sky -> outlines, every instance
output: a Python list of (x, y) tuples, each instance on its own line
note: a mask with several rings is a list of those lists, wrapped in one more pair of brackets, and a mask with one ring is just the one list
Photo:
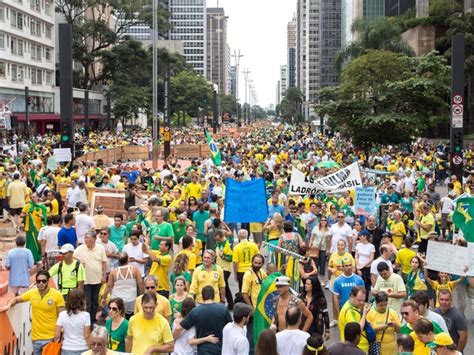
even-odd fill
[[(219, 7), (223, 7), (228, 18), (228, 43), (232, 54), (239, 51), (244, 56), (240, 58), (239, 89), (239, 99), (242, 104), (245, 98), (245, 83), (242, 71), (247, 67), (250, 72), (249, 76), (253, 81), (257, 96), (257, 103), (262, 107), (266, 108), (270, 104), (275, 104), (276, 98), (276, 88), (279, 77), (280, 65), (287, 64), (287, 23), (291, 21), (296, 10), (296, 0), (207, 0), (207, 7), (215, 7), (218, 3)], [(234, 65), (234, 58), (231, 56), (231, 64)]]

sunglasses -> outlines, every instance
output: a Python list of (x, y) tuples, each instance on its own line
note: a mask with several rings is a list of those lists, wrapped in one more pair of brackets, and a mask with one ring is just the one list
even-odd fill
[(408, 316), (409, 314), (409, 312), (401, 312), (402, 316)]
[(319, 221), (323, 222), (323, 221), (327, 222), (327, 219), (322, 219)]
[(112, 311), (118, 311), (118, 308), (116, 307), (110, 307), (108, 308)]
[(105, 232), (101, 232), (100, 235), (106, 235), (109, 234)]
[(38, 279), (37, 278), (36, 283), (41, 284), (46, 284), (48, 283), (48, 279)]
[(345, 216), (339, 216), (336, 218), (341, 219), (345, 218), (343, 217)]
[(150, 289), (154, 289), (157, 287), (155, 286), (146, 286), (145, 289), (150, 290)]

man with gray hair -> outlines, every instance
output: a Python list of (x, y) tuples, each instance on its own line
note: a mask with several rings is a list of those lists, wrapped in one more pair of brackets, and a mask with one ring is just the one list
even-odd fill
[(85, 243), (76, 248), (74, 252), (74, 258), (80, 261), (85, 270), (84, 291), (86, 297), (87, 307), (87, 311), (90, 315), (92, 324), (96, 322), (96, 317), (95, 317), (98, 307), (98, 302), (101, 285), (106, 283), (106, 266), (107, 258), (105, 250), (103, 246), (96, 243), (96, 235), (95, 231), (90, 231), (85, 233), (84, 238)]
[(234, 248), (232, 262), (233, 260), (233, 266), (234, 274), (239, 285), (239, 293), (242, 289), (243, 277), (246, 271), (252, 267), (252, 260), (253, 256), (259, 253), (259, 249), (256, 243), (248, 240), (248, 231), (244, 229), (240, 229), (238, 232), (239, 244)]

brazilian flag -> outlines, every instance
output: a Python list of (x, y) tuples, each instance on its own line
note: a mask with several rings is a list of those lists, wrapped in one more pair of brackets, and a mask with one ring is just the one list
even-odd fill
[(47, 210), (45, 206), (41, 204), (37, 204), (33, 202), (30, 202), (23, 211), (26, 210), (27, 214), (25, 218), (26, 246), (32, 253), (35, 263), (39, 262), (41, 259), (41, 247), (38, 240), (39, 231), (43, 225), (46, 225)]
[(469, 242), (474, 242), (474, 197), (464, 197), (457, 200), (456, 208), (452, 217), (454, 224), (462, 230), (463, 234), (465, 240)]
[(258, 296), (256, 309), (254, 315), (253, 325), (254, 337), (255, 344), (258, 340), (260, 333), (264, 330), (269, 328), (274, 314), (274, 306), (273, 301), (274, 297), (278, 295), (275, 283), (275, 279), (280, 276), (284, 276), (279, 272), (275, 272), (270, 275), (264, 280), (262, 282), (261, 289)]
[(212, 137), (206, 129), (204, 129), (204, 132), (208, 142), (210, 150), (211, 158), (214, 164), (214, 165), (219, 166), (221, 165), (221, 154), (219, 149), (214, 141)]

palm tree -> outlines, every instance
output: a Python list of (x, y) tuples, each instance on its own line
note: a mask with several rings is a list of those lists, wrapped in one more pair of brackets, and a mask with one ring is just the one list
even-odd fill
[(350, 30), (354, 33), (357, 33), (357, 39), (341, 50), (336, 54), (335, 61), (336, 68), (340, 71), (344, 63), (362, 55), (368, 50), (373, 49), (378, 50), (382, 49), (411, 56), (415, 55), (413, 50), (402, 38), (402, 30), (395, 18), (381, 17), (375, 20), (361, 19), (355, 20)]

